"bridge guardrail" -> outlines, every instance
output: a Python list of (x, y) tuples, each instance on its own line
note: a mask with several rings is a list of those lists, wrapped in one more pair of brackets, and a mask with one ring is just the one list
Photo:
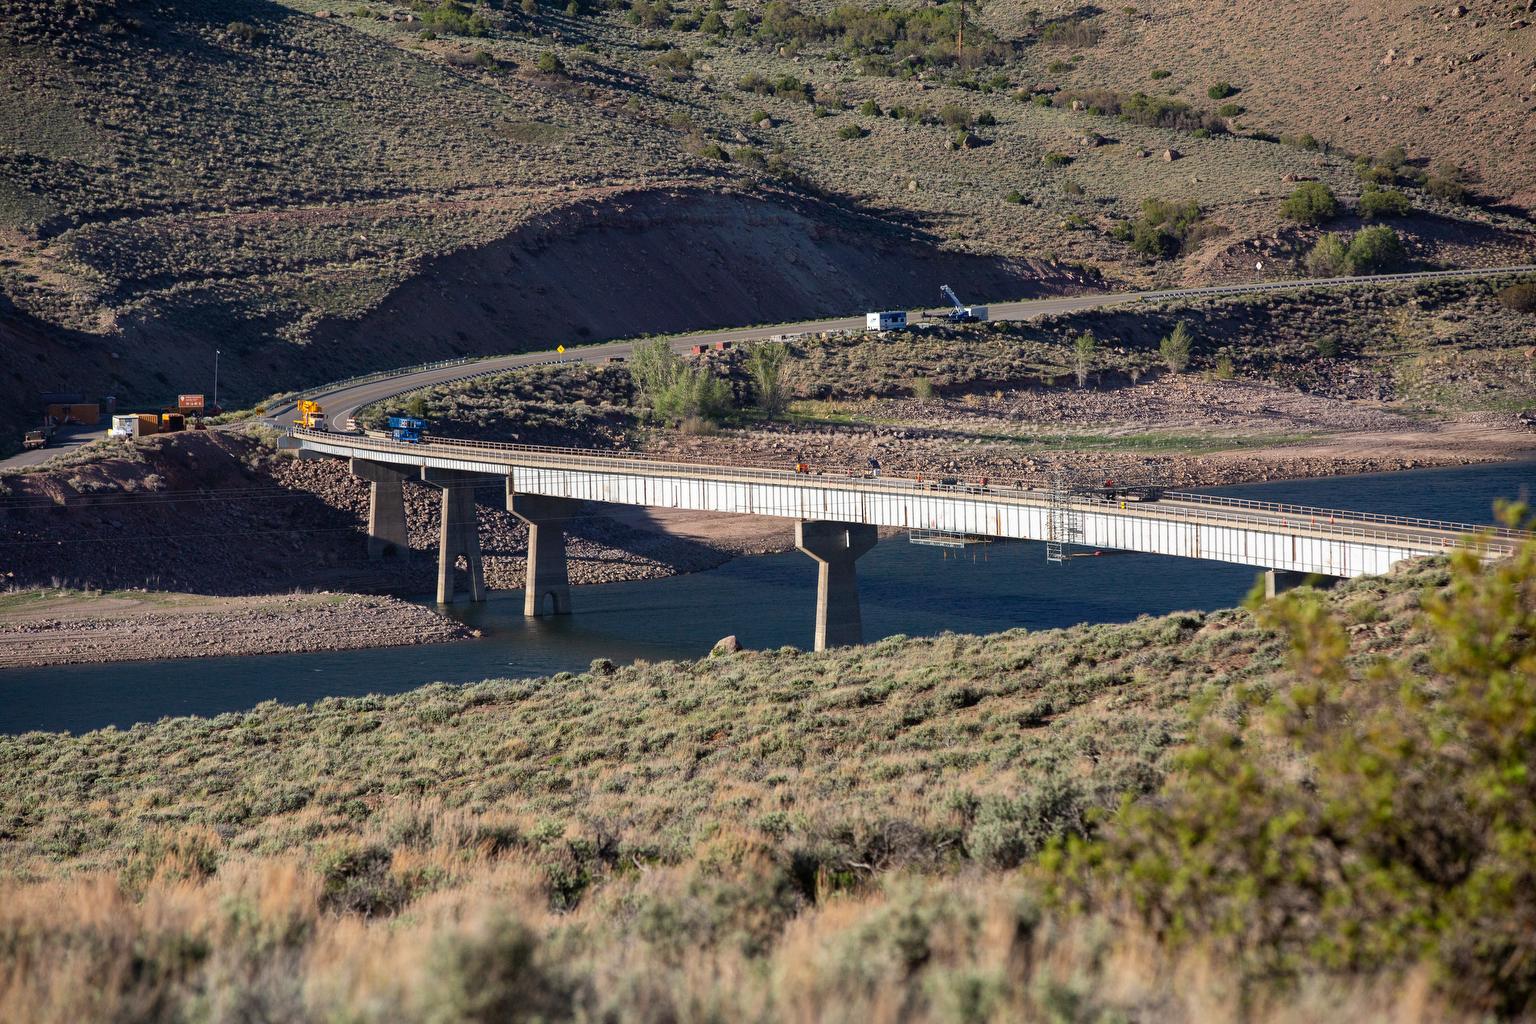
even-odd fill
[[(421, 444), (397, 442), (387, 438), (291, 428), (289, 434), (322, 442), (362, 442), (373, 448), (412, 454), (498, 452), (528, 456), (530, 463), (563, 469), (608, 469), (704, 478), (737, 477), (809, 486), (836, 481), (839, 487), (882, 493), (907, 490), (977, 497), (1005, 497), (1046, 505), (1050, 499), (1044, 490), (996, 484), (940, 483), (947, 475), (930, 479), (884, 476), (873, 478), (839, 470), (802, 473), (777, 467), (652, 459), (635, 453), (427, 436)], [(1265, 529), (1301, 529), (1333, 538), (1348, 538), (1444, 551), (1466, 549), (1491, 554), (1512, 554), (1514, 544), (1536, 537), (1530, 532), (1405, 517), (1390, 517), (1344, 510), (1293, 506), (1171, 491), (1166, 497), (1188, 507), (1171, 508), (1154, 503), (1139, 503), (1137, 511), (1151, 516), (1219, 525), (1237, 525)], [(1076, 500), (1070, 503), (1082, 509), (1103, 511), (1108, 503)], [(1489, 540), (1511, 542), (1496, 547)]]
[(1291, 504), (1178, 491), (1167, 491), (1164, 496), (1169, 499), (1187, 503), (1256, 510), (1304, 518), (1345, 516), (1351, 520), (1429, 530), (1459, 532), (1475, 531), (1506, 539), (1523, 540), (1530, 539), (1532, 533), (1502, 527), (1486, 526), (1480, 527), (1448, 521)]

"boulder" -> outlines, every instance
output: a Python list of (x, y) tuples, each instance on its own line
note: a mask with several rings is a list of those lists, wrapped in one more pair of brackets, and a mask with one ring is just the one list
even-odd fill
[(741, 652), (743, 648), (736, 635), (729, 635), (718, 641), (710, 651), (710, 657), (722, 656)]
[(1178, 151), (1171, 148), (1163, 150), (1162, 159), (1166, 162), (1172, 162), (1181, 158), (1182, 154)]

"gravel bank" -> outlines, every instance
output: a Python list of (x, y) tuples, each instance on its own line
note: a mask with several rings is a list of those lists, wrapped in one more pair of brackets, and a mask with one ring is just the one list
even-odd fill
[(329, 594), (312, 594), (261, 598), (215, 599), (214, 610), (201, 611), (116, 599), (99, 614), (82, 614), (91, 601), (72, 602), (53, 614), (46, 609), (8, 617), (0, 623), (0, 668), (204, 657), (345, 650), (445, 642), (472, 637), (474, 631), (419, 606), (388, 597)]

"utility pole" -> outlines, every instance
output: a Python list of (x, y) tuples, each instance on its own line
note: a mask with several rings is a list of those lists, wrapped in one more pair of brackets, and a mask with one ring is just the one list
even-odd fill
[(216, 415), (219, 408), (218, 403), (218, 386), (220, 350), (215, 349), (215, 368), (213, 394), (213, 405)]

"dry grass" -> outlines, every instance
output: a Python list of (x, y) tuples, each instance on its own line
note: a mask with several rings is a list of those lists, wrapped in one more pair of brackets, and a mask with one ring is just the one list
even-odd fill
[[(1157, 785), (1197, 703), (1279, 684), (1284, 642), (1238, 611), (1042, 633), (888, 641), (822, 656), (780, 651), (592, 672), (283, 707), (68, 737), (36, 734), (0, 740), (0, 1016), (46, 1021), (251, 1016), (269, 1020), (500, 1020), (515, 1014), (585, 1020), (1297, 1021), (1319, 1014), (1402, 1021), (1453, 1019), (1417, 979), (1308, 976), (1279, 988), (1246, 980), (1197, 947), (1175, 954), (1142, 932), (1044, 907), (1035, 884), (1008, 869), (1052, 836), (1086, 829), (1093, 812)], [(1445, 576), (1435, 568), (1344, 587), (1334, 607), (1369, 606), (1355, 650), (1405, 650), (1418, 588)]]

